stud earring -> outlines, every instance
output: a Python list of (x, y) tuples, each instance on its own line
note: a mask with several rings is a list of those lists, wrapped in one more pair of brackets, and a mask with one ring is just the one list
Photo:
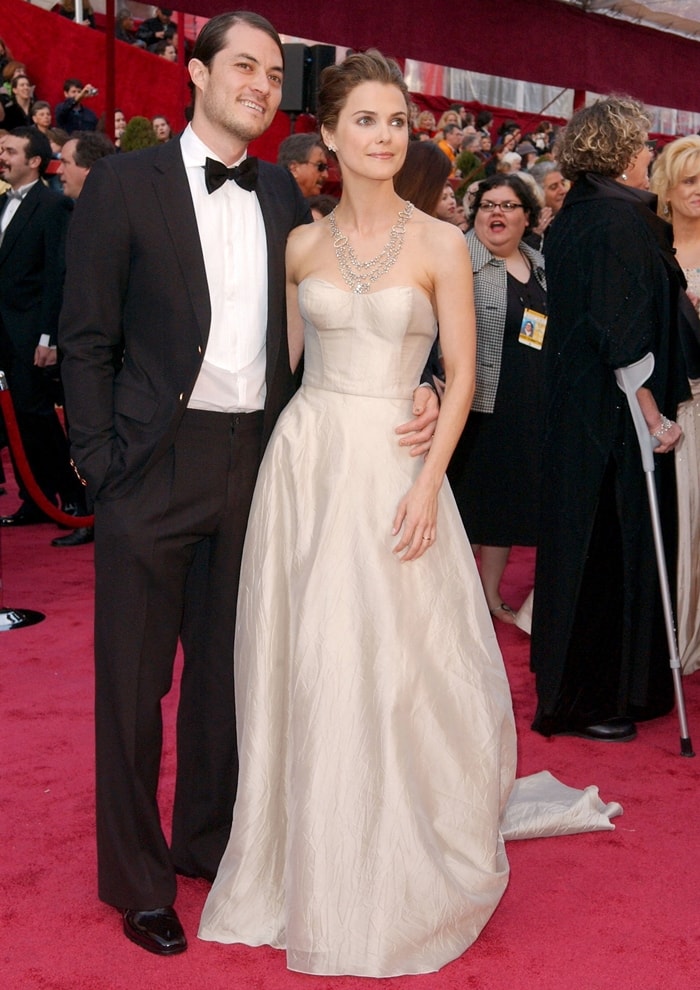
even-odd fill
[(627, 176), (625, 172), (624, 171), (621, 175), (621, 177), (623, 181), (627, 181)]
[(336, 153), (336, 148), (334, 145), (330, 144), (328, 145), (327, 146), (329, 151), (333, 153)]

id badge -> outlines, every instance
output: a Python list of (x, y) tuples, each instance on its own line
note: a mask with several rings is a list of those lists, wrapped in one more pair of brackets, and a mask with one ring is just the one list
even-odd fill
[(542, 349), (547, 323), (547, 316), (536, 311), (526, 308), (524, 311), (519, 336), (519, 342), (527, 346), (540, 350)]

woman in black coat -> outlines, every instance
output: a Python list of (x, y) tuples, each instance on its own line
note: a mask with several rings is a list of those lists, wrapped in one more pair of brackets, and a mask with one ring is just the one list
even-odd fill
[(659, 489), (663, 529), (670, 561), (675, 543), (673, 456), (682, 431), (671, 419), (679, 400), (688, 396), (687, 374), (681, 353), (677, 322), (677, 304), (684, 281), (671, 249), (670, 227), (655, 215), (646, 175), (651, 155), (646, 144), (650, 122), (639, 103), (627, 98), (607, 98), (574, 114), (564, 134), (558, 158), (562, 173), (574, 183), (546, 242), (549, 317), (545, 383), (546, 422), (543, 439), (542, 490), (532, 634), (532, 665), (536, 675), (539, 706), (532, 728), (545, 735), (572, 734), (592, 739), (623, 741), (636, 735), (635, 721), (667, 713), (674, 703), (645, 484), (637, 438), (625, 397), (616, 384), (615, 371), (653, 352), (656, 369), (637, 395), (650, 433), (658, 440), (655, 477)]

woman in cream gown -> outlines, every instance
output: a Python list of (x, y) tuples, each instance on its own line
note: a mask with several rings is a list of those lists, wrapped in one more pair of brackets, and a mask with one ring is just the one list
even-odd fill
[[(201, 939), (285, 948), (289, 968), (303, 972), (381, 977), (433, 971), (458, 956), (475, 940), (505, 891), (509, 872), (500, 825), (515, 775), (516, 745), (508, 683), (473, 558), (444, 472), (470, 406), (474, 368), (474, 318), (471, 271), (465, 240), (457, 228), (430, 218), (396, 196), (392, 180), (405, 155), (408, 134), (406, 90), (397, 65), (370, 51), (324, 71), (319, 113), (323, 139), (341, 163), (344, 195), (332, 217), (294, 231), (288, 246), (290, 350), (294, 362), (305, 348), (304, 382), (279, 421), (264, 457), (251, 513), (241, 578), (235, 658), (240, 777), (230, 841), (202, 915)], [(428, 458), (412, 458), (393, 432), (411, 413), (411, 398), (435, 336), (438, 315), (447, 387)]]
[[(689, 674), (700, 668), (700, 378), (692, 376), (700, 374), (700, 368), (690, 369), (691, 398), (679, 404), (676, 419), (683, 432), (683, 438), (675, 454), (678, 506), (677, 606), (676, 613), (678, 644), (683, 672)], [(675, 140), (666, 146), (655, 164), (652, 176), (652, 190), (658, 194), (658, 213), (672, 223), (676, 257), (684, 272), (688, 286), (687, 292), (696, 313), (700, 312), (700, 136), (693, 135)], [(700, 322), (695, 320), (695, 330), (700, 332)]]

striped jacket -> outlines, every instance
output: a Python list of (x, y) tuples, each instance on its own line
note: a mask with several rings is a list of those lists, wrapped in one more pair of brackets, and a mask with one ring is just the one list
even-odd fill
[[(478, 238), (473, 229), (467, 233), (466, 238), (472, 261), (473, 268), (477, 334), (476, 385), (472, 411), (489, 413), (493, 412), (500, 376), (502, 349), (507, 307), (507, 274), (505, 260), (495, 257)], [(545, 289), (544, 257), (521, 240), (520, 249), (530, 262), (538, 282)]]

